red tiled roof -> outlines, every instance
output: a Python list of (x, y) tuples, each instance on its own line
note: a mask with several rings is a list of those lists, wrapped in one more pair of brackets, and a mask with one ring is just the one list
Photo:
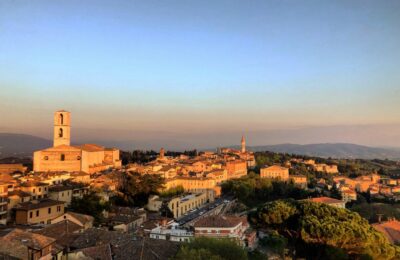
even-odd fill
[(99, 145), (93, 144), (81, 144), (83, 145), (76, 146), (76, 147), (86, 151), (94, 152), (95, 151), (104, 151), (105, 149), (104, 147)]
[(32, 248), (36, 250), (40, 250), (54, 243), (56, 240), (52, 238), (38, 234), (33, 233), (19, 229), (13, 229), (7, 234), (0, 238), (0, 252), (7, 254), (13, 257), (16, 257), (20, 259), (28, 259), (28, 248)]
[(392, 220), (388, 221), (381, 223), (372, 224), (373, 227), (378, 231), (384, 234), (392, 244), (394, 244), (400, 242), (400, 222), (396, 220)]
[(63, 205), (66, 203), (62, 201), (51, 200), (53, 199), (44, 199), (40, 201), (32, 201), (21, 203), (16, 208), (16, 210), (27, 210), (38, 209), (51, 206), (59, 205)]
[(202, 218), (194, 224), (194, 228), (205, 227), (225, 228), (229, 228), (234, 227), (240, 224), (241, 223), (247, 223), (247, 221), (246, 217), (226, 216), (210, 216)]
[(332, 198), (326, 197), (317, 197), (319, 198), (315, 198), (307, 199), (312, 202), (313, 202), (329, 204), (334, 204), (343, 203), (343, 201)]

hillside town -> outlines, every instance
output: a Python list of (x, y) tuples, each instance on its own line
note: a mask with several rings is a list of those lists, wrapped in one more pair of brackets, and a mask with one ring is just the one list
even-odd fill
[[(4, 259), (170, 259), (176, 255), (181, 245), (200, 238), (226, 238), (250, 252), (263, 251), (270, 257), (274, 256), (279, 258), (280, 254), (264, 248), (262, 243), (270, 232), (251, 224), (247, 216), (248, 208), (241, 209), (241, 194), (227, 191), (226, 185), (257, 176), (262, 183), (271, 181), (288, 185), (307, 193), (307, 197), (299, 200), (345, 209), (347, 204), (357, 201), (357, 194), (368, 194), (372, 198), (398, 200), (400, 196), (400, 180), (382, 176), (374, 172), (354, 178), (342, 175), (335, 164), (318, 163), (314, 160), (293, 156), (288, 160), (270, 165), (259, 165), (253, 152), (247, 150), (245, 136), (241, 138), (240, 149), (222, 148), (214, 152), (204, 151), (194, 155), (167, 156), (167, 152), (162, 147), (156, 158), (146, 163), (132, 162), (122, 166), (119, 150), (94, 144), (71, 145), (71, 114), (63, 109), (54, 113), (54, 147), (34, 152), (32, 171), (22, 164), (0, 164), (0, 224), (0, 253)], [(159, 180), (163, 183), (144, 197), (135, 197), (134, 205), (117, 202), (131, 192), (130, 183), (141, 178), (152, 178), (153, 183)], [(372, 226), (384, 235), (393, 245), (400, 242), (400, 222), (388, 215), (388, 220), (376, 223)], [(296, 173), (299, 166), (322, 176), (311, 181), (307, 175)], [(95, 215), (88, 212), (82, 213), (82, 207), (89, 207), (91, 203), (96, 203), (95, 208), (100, 206), (100, 213)]]

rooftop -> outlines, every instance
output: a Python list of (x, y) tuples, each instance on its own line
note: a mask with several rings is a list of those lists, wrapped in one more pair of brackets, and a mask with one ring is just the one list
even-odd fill
[(40, 250), (54, 243), (56, 240), (52, 238), (38, 234), (33, 233), (16, 228), (12, 230), (5, 235), (0, 238), (0, 252), (7, 254), (13, 257), (16, 257), (20, 259), (28, 259), (28, 247), (36, 250)]
[(247, 223), (247, 221), (246, 217), (226, 216), (222, 216), (216, 215), (218, 216), (209, 216), (202, 218), (194, 224), (194, 228), (205, 227), (226, 228), (231, 228), (236, 226), (240, 224), (241, 223)]
[(72, 190), (73, 188), (69, 186), (61, 185), (56, 185), (58, 186), (53, 186), (49, 188), (49, 191), (52, 192), (59, 192), (63, 191)]
[(394, 244), (400, 242), (400, 222), (396, 220), (390, 220), (385, 222), (373, 224), (372, 225), (376, 230), (384, 234), (392, 244)]
[(19, 205), (16, 209), (19, 210), (29, 210), (38, 209), (42, 208), (47, 207), (58, 205), (63, 205), (66, 203), (62, 201), (58, 201), (50, 199), (44, 199), (39, 201), (37, 200), (21, 203)]
[(336, 199), (328, 197), (319, 197), (317, 198), (313, 198), (307, 199), (312, 202), (313, 202), (329, 204), (336, 204), (343, 203), (343, 201)]

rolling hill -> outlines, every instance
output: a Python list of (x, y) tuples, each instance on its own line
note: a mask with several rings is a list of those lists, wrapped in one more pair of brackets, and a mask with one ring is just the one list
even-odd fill
[(307, 144), (303, 145), (293, 144), (280, 144), (276, 145), (256, 146), (250, 147), (247, 149), (254, 151), (269, 151), (283, 153), (287, 153), (304, 155), (322, 157), (345, 158), (373, 159), (392, 159), (396, 160), (400, 159), (400, 151), (395, 149), (387, 148), (379, 148), (347, 143), (322, 143), (320, 144)]
[(19, 157), (32, 156), (33, 151), (46, 148), (52, 146), (52, 141), (42, 138), (30, 135), (22, 134), (0, 133), (0, 158), (11, 157)]

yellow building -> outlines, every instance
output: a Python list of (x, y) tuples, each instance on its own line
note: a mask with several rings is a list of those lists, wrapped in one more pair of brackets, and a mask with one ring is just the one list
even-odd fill
[(295, 184), (302, 188), (307, 188), (307, 177), (303, 175), (289, 175), (289, 177), (293, 182)]
[(24, 224), (22, 225), (31, 224), (50, 224), (52, 219), (58, 217), (64, 213), (64, 202), (51, 200), (49, 199), (38, 201), (33, 201), (22, 203), (17, 206), (15, 210), (15, 216), (16, 224)]
[(192, 192), (201, 192), (207, 190), (214, 190), (216, 196), (220, 196), (221, 190), (220, 186), (217, 186), (217, 180), (211, 178), (203, 177), (174, 177), (176, 178), (168, 179), (165, 181), (164, 190), (166, 190), (180, 186), (182, 186), (183, 187), (185, 191)]
[[(200, 193), (187, 194), (185, 195), (171, 198), (166, 201), (169, 208), (173, 214), (175, 219), (182, 217), (183, 215), (192, 210), (200, 207), (207, 203), (214, 201), (214, 192), (202, 192)], [(149, 197), (149, 201), (147, 205), (147, 209), (151, 211), (159, 211), (164, 201), (157, 196), (154, 196), (150, 198)]]
[(273, 165), (273, 166), (261, 168), (260, 171), (260, 177), (262, 178), (266, 178), (279, 179), (282, 181), (288, 181), (289, 179), (289, 169), (278, 165)]
[(314, 164), (316, 165), (313, 165), (314, 170), (318, 172), (323, 172), (333, 174), (339, 173), (337, 165), (318, 164)]
[(71, 117), (70, 112), (61, 110), (54, 113), (54, 128), (53, 147), (34, 152), (34, 171), (40, 172), (55, 171), (78, 172), (82, 171), (88, 173), (93, 173), (111, 168), (121, 168), (121, 161), (119, 157), (119, 149), (107, 148), (94, 144), (85, 144), (77, 146), (70, 146), (71, 124)]

